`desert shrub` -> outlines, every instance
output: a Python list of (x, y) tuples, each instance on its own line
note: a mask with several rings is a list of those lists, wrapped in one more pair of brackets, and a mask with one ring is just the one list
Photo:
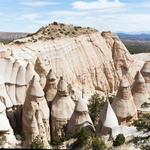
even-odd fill
[(71, 84), (67, 84), (69, 85), (67, 86), (69, 94), (73, 94), (73, 92), (74, 92), (72, 87)]
[(1, 135), (3, 136), (0, 136), (0, 145), (6, 144), (5, 143), (7, 140), (5, 135)]
[(92, 150), (106, 150), (107, 148), (107, 147), (105, 143), (101, 138), (97, 137), (93, 137), (92, 142), (92, 146), (91, 144)]
[(136, 126), (136, 127), (138, 131), (149, 132), (150, 130), (150, 114), (144, 114), (142, 117), (137, 120), (134, 121), (133, 125)]
[(123, 134), (118, 134), (116, 138), (113, 142), (114, 147), (115, 146), (119, 146), (125, 143), (125, 138)]
[(93, 94), (89, 100), (89, 113), (94, 125), (96, 126), (97, 122), (99, 118), (100, 113), (104, 105), (104, 101), (105, 103), (103, 96), (102, 99), (98, 93), (95, 93), (94, 96)]
[(150, 107), (150, 103), (146, 102), (142, 104), (141, 107), (144, 108)]
[(58, 138), (54, 140), (52, 140), (50, 144), (52, 145), (54, 149), (59, 149), (59, 146), (62, 145), (62, 144), (64, 140), (65, 139)]
[(58, 23), (54, 21), (53, 24), (54, 25), (58, 25)]
[(150, 148), (150, 138), (149, 134), (147, 134), (148, 133), (150, 132), (150, 114), (145, 114), (141, 116), (138, 120), (134, 121), (133, 125), (137, 128), (138, 131), (143, 131), (145, 134), (146, 132), (146, 134), (139, 135), (139, 136), (134, 138), (134, 144), (135, 144), (139, 146), (141, 150), (149, 150)]
[(93, 132), (85, 128), (80, 128), (82, 129), (78, 128), (77, 128), (75, 137), (77, 138), (79, 143), (82, 144), (87, 144), (87, 143), (91, 136), (92, 137), (93, 136)]
[(33, 141), (32, 141), (31, 145), (31, 149), (45, 149), (43, 139), (39, 134), (38, 137), (37, 135)]

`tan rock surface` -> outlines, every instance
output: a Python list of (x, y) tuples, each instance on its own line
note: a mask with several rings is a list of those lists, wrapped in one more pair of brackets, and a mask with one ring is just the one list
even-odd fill
[[(36, 64), (38, 64), (37, 70), (39, 70), (37, 74), (41, 74), (42, 72), (48, 72), (51, 67), (56, 74), (56, 77), (64, 76), (64, 78), (67, 82), (73, 84), (71, 85), (77, 84), (81, 86), (83, 85), (91, 89), (96, 89), (102, 92), (111, 91), (117, 90), (119, 83), (119, 81), (124, 73), (124, 72), (128, 72), (129, 76), (128, 76), (132, 83), (136, 72), (135, 67), (136, 66), (132, 66), (133, 60), (132, 56), (129, 53), (125, 47), (116, 35), (110, 32), (106, 32), (107, 36), (103, 34), (103, 36), (98, 32), (87, 35), (83, 35), (73, 38), (67, 38), (52, 40), (42, 41), (38, 40), (38, 41), (34, 43), (26, 42), (23, 44), (18, 45), (13, 43), (8, 46), (12, 49), (14, 55), (18, 58), (23, 58), (27, 60), (29, 59), (36, 60)], [(46, 66), (46, 71), (45, 70), (42, 63), (41, 58), (35, 59), (40, 56), (41, 56), (45, 66)], [(21, 39), (25, 41), (27, 39)], [(19, 49), (20, 51), (16, 50)]]

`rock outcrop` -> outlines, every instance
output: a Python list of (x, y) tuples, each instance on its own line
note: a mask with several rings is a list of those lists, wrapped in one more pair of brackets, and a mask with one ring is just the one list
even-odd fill
[(137, 109), (135, 104), (133, 100), (133, 97), (131, 92), (130, 85), (126, 77), (124, 75), (123, 78), (120, 84), (120, 86), (118, 90), (117, 94), (114, 99), (112, 103), (112, 107), (117, 117), (120, 124), (122, 124), (132, 122), (133, 119), (136, 119), (137, 115)]
[(145, 83), (145, 81), (141, 73), (139, 72), (141, 71), (138, 71), (136, 76), (135, 77), (135, 81), (132, 88), (132, 93), (134, 101), (138, 109), (142, 107), (140, 106), (146, 102), (148, 102), (148, 99), (149, 97)]
[(28, 89), (26, 99), (23, 108), (23, 117), (22, 121), (23, 127), (23, 131), (25, 135), (25, 147), (30, 147), (30, 145), (35, 138), (39, 135), (43, 137), (44, 145), (46, 148), (50, 148), (49, 147), (48, 141), (50, 141), (50, 136), (49, 117), (49, 110), (48, 106), (44, 97), (44, 93), (36, 76), (34, 76)]
[(73, 101), (69, 95), (68, 94), (67, 84), (63, 79), (62, 77), (61, 77), (58, 83), (57, 88), (57, 93), (52, 103), (51, 118), (52, 136), (52, 140), (56, 140), (61, 139), (65, 137), (65, 128), (72, 115), (73, 114), (75, 105)]

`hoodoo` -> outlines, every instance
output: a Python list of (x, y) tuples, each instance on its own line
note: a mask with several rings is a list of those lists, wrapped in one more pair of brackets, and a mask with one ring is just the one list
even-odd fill
[(135, 77), (135, 81), (133, 85), (132, 92), (133, 98), (136, 105), (138, 109), (142, 107), (140, 106), (146, 102), (148, 102), (148, 98), (149, 98), (145, 83), (145, 81), (141, 73), (139, 72), (141, 71), (138, 71)]
[(145, 80), (146, 86), (150, 97), (150, 61), (146, 61), (141, 71), (142, 74)]
[(79, 129), (84, 128), (88, 128), (93, 131), (95, 131), (93, 124), (88, 112), (88, 108), (87, 103), (84, 99), (80, 99), (77, 103), (75, 107), (74, 113), (72, 115), (68, 123), (67, 128), (67, 137), (73, 137), (76, 133), (78, 128)]
[(131, 92), (130, 86), (128, 81), (126, 77), (124, 75), (120, 84), (120, 86), (118, 90), (117, 94), (112, 103), (112, 107), (118, 119), (119, 123), (123, 124), (124, 123), (130, 123), (130, 121), (131, 121), (137, 117), (137, 109), (135, 104), (134, 103), (133, 98)]
[(45, 86), (46, 82), (46, 78), (47, 72), (43, 61), (41, 57), (37, 57), (36, 61), (35, 62), (35, 67), (34, 68), (36, 72), (37, 72), (40, 77), (40, 83), (43, 89)]
[(56, 77), (53, 72), (51, 68), (47, 76), (46, 85), (44, 89), (46, 99), (49, 105), (50, 105), (50, 104), (54, 98), (56, 94), (57, 90), (56, 83)]
[(48, 106), (44, 97), (44, 93), (42, 88), (36, 76), (34, 76), (27, 92), (27, 96), (23, 107), (23, 117), (22, 121), (23, 127), (23, 131), (25, 135), (25, 147), (29, 147), (32, 141), (38, 136), (42, 136), (44, 143), (45, 147), (49, 147), (48, 141), (50, 141), (50, 128), (48, 122), (49, 124), (49, 111)]
[(67, 84), (63, 79), (63, 77), (61, 77), (58, 83), (57, 88), (57, 93), (52, 103), (51, 118), (52, 135), (52, 139), (55, 140), (59, 138), (61, 139), (61, 138), (65, 137), (65, 128), (73, 113), (75, 105), (73, 101), (69, 95), (68, 94)]
[(114, 128), (119, 126), (118, 120), (116, 115), (114, 111), (111, 106), (110, 102), (107, 100), (105, 103), (104, 107), (100, 115), (100, 118), (99, 123), (97, 129), (98, 127), (99, 133), (97, 134), (103, 135), (107, 134), (111, 134), (113, 129)]

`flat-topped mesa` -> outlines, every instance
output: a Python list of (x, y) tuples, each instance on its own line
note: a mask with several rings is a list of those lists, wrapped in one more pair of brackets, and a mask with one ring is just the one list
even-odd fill
[(107, 134), (111, 135), (113, 128), (118, 127), (119, 125), (119, 123), (116, 115), (113, 109), (112, 108), (110, 103), (108, 99), (105, 103), (104, 107), (101, 113), (100, 112), (100, 117), (99, 122), (97, 128), (99, 132), (98, 134), (101, 135), (107, 135)]
[[(49, 117), (49, 110), (48, 106), (44, 97), (44, 93), (42, 88), (36, 76), (33, 76), (33, 78), (30, 83), (30, 85), (28, 89), (26, 99), (23, 108), (22, 122), (23, 126), (23, 131), (25, 135), (25, 147), (29, 148), (31, 143), (35, 138), (37, 136), (42, 136), (44, 142), (44, 146), (47, 148), (49, 148), (48, 140), (49, 142), (50, 140), (50, 136)], [(32, 122), (31, 120), (32, 117)]]
[(33, 63), (30, 61), (29, 61), (26, 67), (26, 76), (25, 80), (26, 78), (26, 83), (29, 84), (35, 74), (34, 67)]
[(138, 71), (135, 77), (135, 81), (132, 88), (132, 93), (134, 101), (137, 107), (137, 109), (141, 108), (141, 105), (148, 101), (149, 96), (146, 88), (145, 81), (140, 71)]
[(118, 90), (117, 94), (114, 99), (112, 103), (112, 107), (118, 119), (119, 123), (123, 124), (125, 123), (129, 123), (133, 121), (133, 119), (136, 119), (137, 115), (137, 109), (135, 104), (134, 103), (133, 98), (131, 92), (130, 86), (128, 81), (126, 77), (127, 76), (123, 76), (122, 80), (120, 84), (120, 86)]
[[(6, 140), (4, 144), (2, 144), (1, 143), (0, 148), (4, 148), (5, 147), (6, 148), (15, 148), (16, 144), (16, 140), (12, 129), (10, 125), (9, 120), (7, 118), (6, 111), (6, 107), (0, 100), (0, 134), (1, 136), (5, 136), (6, 138)], [(3, 147), (1, 147), (1, 146), (5, 146)]]
[(46, 99), (48, 103), (52, 103), (51, 102), (54, 98), (57, 92), (56, 83), (56, 76), (55, 76), (53, 71), (51, 70), (53, 69), (50, 69), (48, 75), (47, 73), (47, 77), (45, 78), (47, 78), (46, 83), (44, 90)]
[(43, 89), (45, 86), (46, 82), (46, 78), (47, 72), (43, 61), (41, 57), (37, 57), (37, 59), (36, 59), (34, 68), (36, 72), (37, 72), (40, 77), (40, 83)]
[(145, 80), (146, 86), (150, 97), (150, 61), (146, 61), (145, 64), (144, 63), (142, 70), (141, 68), (141, 72)]
[(69, 95), (68, 94), (67, 84), (63, 79), (63, 77), (61, 77), (58, 83), (57, 88), (57, 93), (53, 101), (52, 100), (51, 117), (52, 134), (52, 139), (55, 140), (59, 138), (63, 138), (65, 135), (65, 128), (73, 113), (75, 105), (73, 101)]
[(80, 99), (77, 103), (75, 107), (75, 109), (68, 123), (66, 133), (67, 137), (73, 137), (76, 133), (78, 129), (85, 128), (90, 130), (94, 132), (95, 130), (94, 126), (93, 125), (92, 121), (89, 115), (88, 110), (87, 102), (83, 99)]

